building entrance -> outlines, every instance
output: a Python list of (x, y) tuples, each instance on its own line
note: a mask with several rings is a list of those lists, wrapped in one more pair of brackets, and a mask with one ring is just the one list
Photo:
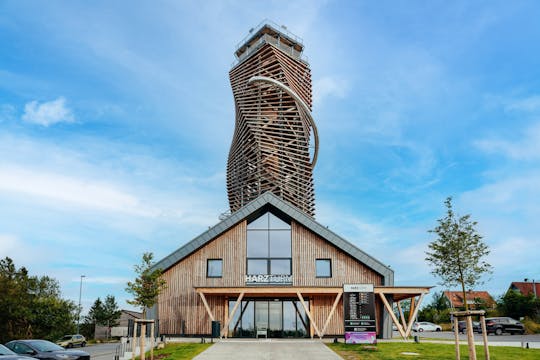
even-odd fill
[[(243, 300), (234, 315), (229, 325), (229, 337), (261, 337), (284, 338), (298, 338), (310, 336), (309, 318), (306, 314), (302, 305), (298, 299), (258, 299), (247, 299)], [(236, 304), (236, 300), (229, 300), (229, 314)], [(306, 304), (309, 310), (309, 301), (305, 300)]]

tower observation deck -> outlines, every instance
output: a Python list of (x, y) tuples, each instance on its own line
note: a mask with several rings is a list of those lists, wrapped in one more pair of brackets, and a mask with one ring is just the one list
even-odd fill
[(235, 54), (237, 59), (229, 73), (234, 98), (236, 114), (235, 129), (228, 159), (227, 170), (227, 190), (231, 212), (235, 211), (268, 190), (294, 205), (310, 216), (315, 215), (315, 205), (313, 179), (312, 173), (317, 159), (318, 145), (317, 129), (311, 115), (312, 103), (311, 75), (308, 62), (301, 56), (304, 48), (301, 39), (290, 33), (284, 28), (268, 22), (263, 22), (238, 44)]

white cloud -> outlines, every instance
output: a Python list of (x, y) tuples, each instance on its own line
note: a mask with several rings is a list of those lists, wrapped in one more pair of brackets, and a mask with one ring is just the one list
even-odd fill
[(0, 170), (0, 190), (21, 193), (28, 195), (49, 198), (55, 201), (64, 202), (86, 207), (119, 212), (142, 216), (155, 216), (157, 212), (143, 207), (138, 198), (117, 188), (110, 184), (89, 179), (75, 178), (57, 174), (38, 171), (34, 169), (5, 165), (1, 165)]
[(512, 159), (521, 160), (533, 160), (540, 159), (540, 122), (531, 126), (525, 131), (520, 140), (514, 141), (499, 138), (483, 139), (475, 142), (474, 145), (487, 153), (503, 154), (505, 156)]
[(535, 95), (521, 99), (517, 99), (506, 102), (505, 106), (505, 110), (509, 111), (513, 111), (534, 112), (540, 109), (540, 95)]
[(334, 96), (340, 98), (345, 97), (349, 89), (349, 85), (346, 80), (335, 76), (326, 76), (321, 78), (314, 81), (313, 85), (314, 103), (319, 103), (325, 98), (329, 96)]
[(14, 106), (9, 104), (0, 104), (0, 122), (14, 120), (16, 115), (16, 110)]
[[(109, 284), (107, 285), (116, 284), (125, 284), (132, 279), (126, 277), (110, 276), (102, 276), (100, 277), (86, 276), (83, 281), (87, 283), (98, 284)], [(73, 278), (72, 282), (80, 283), (80, 278)]]
[(63, 96), (57, 99), (52, 101), (40, 103), (36, 101), (31, 101), (25, 105), (24, 113), (22, 116), (22, 120), (27, 122), (45, 126), (47, 126), (62, 122), (74, 122), (74, 117), (72, 111), (66, 107), (66, 100)]

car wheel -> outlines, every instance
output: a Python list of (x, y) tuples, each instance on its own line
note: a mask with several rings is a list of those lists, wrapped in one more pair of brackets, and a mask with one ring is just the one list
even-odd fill
[(84, 342), (82, 342), (81, 347), (85, 347), (86, 345), (86, 343)]
[(441, 328), (437, 328), (436, 331), (436, 332), (440, 332), (441, 330)]
[(423, 328), (419, 328), (418, 331), (418, 332), (422, 332), (425, 330)]
[(497, 328), (495, 331), (495, 335), (500, 335), (502, 334), (502, 330), (501, 328)]

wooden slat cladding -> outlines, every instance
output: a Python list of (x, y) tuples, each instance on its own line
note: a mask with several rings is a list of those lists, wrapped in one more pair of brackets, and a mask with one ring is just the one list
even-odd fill
[(278, 81), (287, 86), (295, 93), (311, 108), (312, 98), (310, 69), (306, 63), (292, 57), (267, 42), (246, 60), (230, 71), (230, 80), (235, 102), (236, 116), (235, 128), (227, 164), (227, 188), (230, 207), (233, 212), (237, 210), (266, 191), (270, 191), (296, 206), (312, 217), (315, 211), (313, 178), (312, 177), (313, 165), (310, 158), (310, 137), (314, 135), (309, 114), (297, 106), (296, 102), (291, 95), (271, 85), (258, 86), (247, 82), (254, 76), (263, 76)]
[[(383, 285), (383, 277), (364, 265), (299, 224), (292, 221), (293, 274), (293, 286), (300, 287), (340, 287), (347, 283), (364, 283), (378, 285)], [(315, 296), (310, 299), (316, 323), (322, 326), (330, 313), (335, 297), (331, 296)], [(343, 298), (338, 305), (338, 309), (334, 314), (328, 326), (326, 335), (342, 335), (344, 331), (343, 324)], [(315, 259), (331, 259), (332, 277), (328, 278), (316, 278)], [(383, 305), (376, 298), (377, 316), (381, 318)], [(381, 321), (376, 321), (379, 329)]]
[[(345, 283), (366, 283), (376, 285), (382, 285), (383, 280), (382, 276), (361, 263), (302, 226), (293, 221), (292, 226), (293, 271), (293, 285), (299, 287), (311, 286), (322, 287), (340, 287)], [(315, 259), (331, 259), (332, 273), (332, 277), (328, 278), (317, 278), (315, 270)]]
[[(167, 283), (167, 288), (159, 297), (158, 307), (160, 322), (160, 332), (166, 334), (182, 334), (181, 321), (185, 319), (185, 334), (209, 334), (211, 321), (198, 294), (194, 291), (194, 287), (239, 287), (245, 285), (246, 247), (246, 222), (244, 221), (231, 229), (164, 272), (163, 277)], [(207, 259), (223, 259), (223, 278), (206, 278)], [(207, 299), (216, 320), (224, 321), (224, 297), (218, 296), (212, 296)]]

